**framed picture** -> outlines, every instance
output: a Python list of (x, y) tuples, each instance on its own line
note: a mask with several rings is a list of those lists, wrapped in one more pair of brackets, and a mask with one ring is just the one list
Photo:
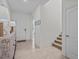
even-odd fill
[(40, 25), (41, 24), (41, 20), (37, 20), (36, 22), (35, 20), (35, 25)]

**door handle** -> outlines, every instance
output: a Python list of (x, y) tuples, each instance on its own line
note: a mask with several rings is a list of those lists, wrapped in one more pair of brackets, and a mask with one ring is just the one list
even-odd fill
[(66, 35), (66, 37), (71, 37), (68, 35)]

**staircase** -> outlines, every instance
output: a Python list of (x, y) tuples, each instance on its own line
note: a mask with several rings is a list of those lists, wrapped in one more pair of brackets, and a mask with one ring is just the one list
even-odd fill
[(59, 35), (52, 45), (54, 47), (60, 50), (62, 50), (62, 35)]

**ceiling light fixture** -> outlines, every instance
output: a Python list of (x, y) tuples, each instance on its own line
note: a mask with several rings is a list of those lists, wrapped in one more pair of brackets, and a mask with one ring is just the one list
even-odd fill
[(27, 0), (24, 0), (24, 2), (27, 2)]

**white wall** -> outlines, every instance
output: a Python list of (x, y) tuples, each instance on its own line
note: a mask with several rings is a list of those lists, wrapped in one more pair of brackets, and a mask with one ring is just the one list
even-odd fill
[(1, 5), (8, 8), (7, 0), (0, 0), (0, 5)]
[(10, 20), (10, 16), (8, 8), (6, 8), (2, 6), (0, 6), (0, 19), (6, 19)]
[(37, 19), (40, 18), (40, 6), (41, 8), (40, 4), (35, 10), (32, 15), (33, 17), (33, 18)]
[(38, 40), (40, 40), (40, 45), (39, 43), (40, 47), (46, 47), (52, 45), (52, 44), (58, 35), (61, 34), (62, 30), (62, 1), (60, 0), (48, 0), (50, 1), (43, 6), (41, 4), (40, 8), (40, 12), (37, 8), (38, 12), (36, 11), (37, 14), (33, 14), (35, 15), (34, 18), (35, 16), (38, 17), (37, 13), (38, 15), (39, 11), (40, 13), (41, 24), (39, 29), (40, 29), (38, 34), (38, 31), (36, 35), (39, 36), (35, 39)]
[[(42, 7), (41, 8), (41, 19), (42, 17), (41, 22), (42, 20), (41, 27), (41, 32), (42, 36), (41, 34), (42, 38), (41, 40), (42, 44), (41, 42), (41, 46), (44, 44), (44, 46), (50, 46), (54, 41), (55, 39), (56, 41), (56, 37), (60, 34), (61, 34), (62, 30), (62, 16), (61, 18), (62, 14), (62, 10), (61, 12), (62, 8), (62, 3), (61, 5), (62, 1), (60, 0), (49, 0), (49, 2), (47, 4)], [(43, 43), (44, 42), (45, 40), (45, 43)], [(44, 41), (42, 41), (42, 40), (43, 40)]]
[[(26, 37), (26, 40), (30, 40), (31, 38), (31, 33), (32, 29), (31, 31), (32, 27), (31, 29), (32, 25), (31, 26), (32, 22), (32, 16), (30, 14), (26, 14), (18, 12), (12, 12), (12, 19), (14, 19), (16, 23), (16, 36), (17, 40), (25, 40)], [(24, 32), (25, 27), (27, 29), (26, 36), (25, 38), (25, 30)]]

